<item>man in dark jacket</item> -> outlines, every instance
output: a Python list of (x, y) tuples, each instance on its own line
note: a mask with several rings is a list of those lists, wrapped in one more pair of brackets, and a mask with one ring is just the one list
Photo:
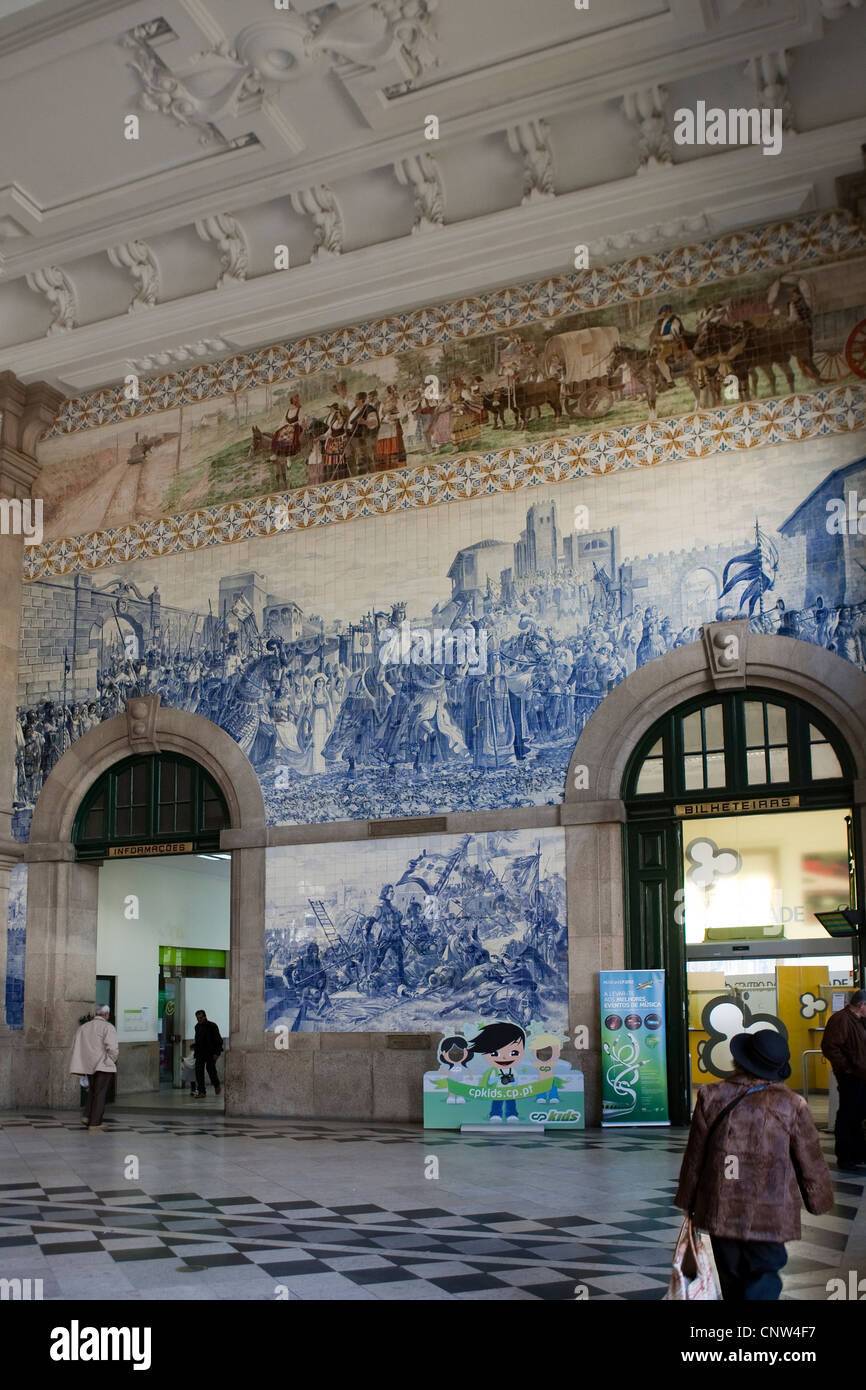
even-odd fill
[[(731, 1051), (737, 1069), (728, 1080), (700, 1087), (675, 1200), (677, 1206), (692, 1214), (696, 1225), (710, 1233), (724, 1300), (739, 1301), (777, 1300), (783, 1284), (778, 1272), (786, 1262), (785, 1241), (800, 1239), (801, 1198), (810, 1212), (821, 1215), (832, 1208), (834, 1200), (829, 1170), (821, 1152), (817, 1132), (805, 1100), (782, 1083), (791, 1073), (788, 1044), (774, 1029), (764, 1029), (732, 1038)], [(731, 1102), (736, 1102), (708, 1138), (708, 1130)]]
[(216, 1096), (220, 1094), (221, 1089), (215, 1063), (222, 1050), (222, 1038), (217, 1025), (208, 1019), (204, 1010), (197, 1010), (196, 1017), (195, 1038), (193, 1048), (197, 1090), (196, 1099), (206, 1097), (204, 1075), (206, 1066), (208, 1076), (214, 1087)]
[(838, 1084), (839, 1102), (835, 1127), (835, 1147), (837, 1166), (844, 1171), (857, 1170), (866, 1160), (866, 1137), (863, 1132), (866, 1114), (866, 990), (860, 989), (854, 992), (846, 1007), (832, 1015), (825, 1027), (822, 1042), (822, 1051), (831, 1064)]

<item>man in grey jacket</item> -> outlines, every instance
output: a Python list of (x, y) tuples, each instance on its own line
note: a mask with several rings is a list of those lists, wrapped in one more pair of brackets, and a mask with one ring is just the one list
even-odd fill
[(93, 1018), (79, 1026), (74, 1040), (69, 1070), (72, 1075), (88, 1077), (88, 1092), (82, 1122), (87, 1129), (103, 1129), (102, 1121), (108, 1088), (112, 1074), (116, 1074), (116, 1063), (119, 1052), (119, 1045), (116, 1029), (108, 1022), (110, 1010), (106, 1005), (97, 1008)]

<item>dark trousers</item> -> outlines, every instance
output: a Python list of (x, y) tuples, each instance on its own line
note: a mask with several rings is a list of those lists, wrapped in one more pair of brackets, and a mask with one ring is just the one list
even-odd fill
[(220, 1084), (215, 1064), (211, 1057), (196, 1058), (195, 1070), (197, 1090), (199, 1094), (205, 1094), (205, 1083), (204, 1076), (206, 1067), (209, 1080), (216, 1089)]
[(787, 1262), (786, 1246), (782, 1243), (732, 1239), (712, 1235), (711, 1241), (724, 1300), (733, 1302), (778, 1300), (783, 1282), (777, 1273)]
[(866, 1082), (852, 1075), (837, 1076), (839, 1096), (839, 1105), (835, 1125), (835, 1150), (837, 1162), (842, 1166), (851, 1166), (856, 1163), (866, 1161), (866, 1138), (864, 1134), (864, 1120), (866, 1116)]
[(84, 1118), (88, 1124), (95, 1126), (102, 1123), (108, 1090), (113, 1074), (108, 1072), (96, 1072), (88, 1077), (87, 1097), (84, 1107)]

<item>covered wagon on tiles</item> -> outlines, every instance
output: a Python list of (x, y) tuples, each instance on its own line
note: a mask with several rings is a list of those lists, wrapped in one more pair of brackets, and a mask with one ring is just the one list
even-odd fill
[(564, 408), (570, 417), (596, 419), (607, 415), (624, 389), (623, 369), (612, 369), (611, 355), (620, 342), (618, 327), (600, 326), (563, 332), (550, 337), (544, 347), (544, 366), (547, 377), (559, 375), (561, 397)]

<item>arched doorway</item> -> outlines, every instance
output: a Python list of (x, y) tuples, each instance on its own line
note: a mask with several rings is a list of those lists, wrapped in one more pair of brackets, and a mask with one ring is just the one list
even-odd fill
[[(187, 837), (184, 785), (173, 780), (170, 796), (149, 797), (148, 826), (158, 840), (185, 837), (199, 846), (217, 842), (219, 851), (231, 854), (230, 950), (233, 965), (229, 1017), (232, 1065), (226, 1072), (226, 1109), (231, 1110), (235, 1075), (242, 1073), (244, 1053), (264, 1046), (263, 941), (266, 815), (260, 786), (250, 762), (229, 735), (199, 715), (161, 706), (158, 696), (131, 698), (124, 713), (102, 722), (75, 741), (51, 771), (36, 803), (25, 858), (28, 866), (24, 1029), (13, 1039), (13, 1103), (63, 1108), (73, 1103), (67, 1068), (69, 1045), (80, 1016), (93, 1006), (96, 974), (99, 858), (89, 856), (87, 850), (110, 850), (120, 808), (130, 817), (139, 795), (123, 782), (124, 769), (149, 766), (152, 777), (155, 757), (176, 768), (191, 764), (198, 768), (197, 822)], [(116, 771), (115, 789), (100, 807), (97, 783), (113, 767)], [(227, 829), (207, 824), (220, 800), (227, 820)], [(128, 818), (126, 843), (133, 846), (141, 827)], [(165, 809), (162, 829), (158, 828), (161, 804)], [(119, 784), (129, 792), (125, 799), (117, 793)]]
[[(225, 1042), (229, 1036), (230, 978), (230, 854), (220, 852), (220, 836), (229, 826), (228, 807), (214, 779), (193, 759), (173, 753), (147, 753), (126, 758), (103, 773), (84, 798), (75, 819), (72, 836), (78, 861), (99, 863), (95, 1003), (108, 1005), (119, 1039), (118, 1075), (108, 1098), (126, 1105), (173, 1107), (206, 1090), (204, 1073), (195, 1079), (189, 1066), (198, 1010), (202, 1008)], [(208, 1098), (208, 1107), (222, 1110), (221, 1087)]]
[(672, 1110), (687, 1118), (695, 1085), (733, 1070), (728, 1043), (733, 1034), (762, 1023), (788, 1035), (794, 1071), (791, 1083), (801, 1089), (816, 1070), (806, 1054), (820, 1051), (820, 1026), (833, 984), (853, 986), (860, 959), (855, 941), (832, 936), (814, 913), (856, 905), (857, 860), (853, 784), (856, 771), (850, 751), (826, 717), (801, 700), (757, 687), (742, 691), (716, 692), (687, 701), (662, 717), (645, 733), (627, 766), (622, 790), (627, 814), (624, 862), (626, 926), (625, 955), (627, 966), (665, 969), (669, 1034), (668, 1076)]
[[(601, 1049), (597, 971), (624, 968), (629, 950), (628, 881), (625, 871), (628, 814), (624, 793), (627, 773), (640, 748), (659, 719), (689, 702), (732, 691), (762, 691), (802, 701), (819, 715), (849, 753), (854, 775), (851, 784), (852, 830), (858, 866), (866, 856), (866, 676), (858, 667), (821, 647), (803, 641), (751, 632), (746, 621), (724, 621), (704, 626), (702, 640), (690, 643), (645, 664), (617, 685), (588, 720), (575, 747), (568, 770), (560, 821), (565, 830), (568, 897), (570, 1017), (573, 1024), (587, 1023), (591, 1041), (583, 1059), (587, 1083), (587, 1113), (590, 1124), (601, 1119)], [(667, 898), (663, 873), (656, 884), (647, 887), (659, 925), (654, 939), (650, 931), (645, 946), (661, 949), (675, 925), (676, 901)], [(676, 1023), (681, 1036), (679, 1090), (672, 1085), (672, 1119), (683, 1123), (688, 1117), (686, 1090), (685, 1012)], [(677, 860), (679, 841), (671, 842), (668, 820), (655, 847), (671, 864)], [(727, 651), (737, 651), (734, 661), (725, 660)]]

